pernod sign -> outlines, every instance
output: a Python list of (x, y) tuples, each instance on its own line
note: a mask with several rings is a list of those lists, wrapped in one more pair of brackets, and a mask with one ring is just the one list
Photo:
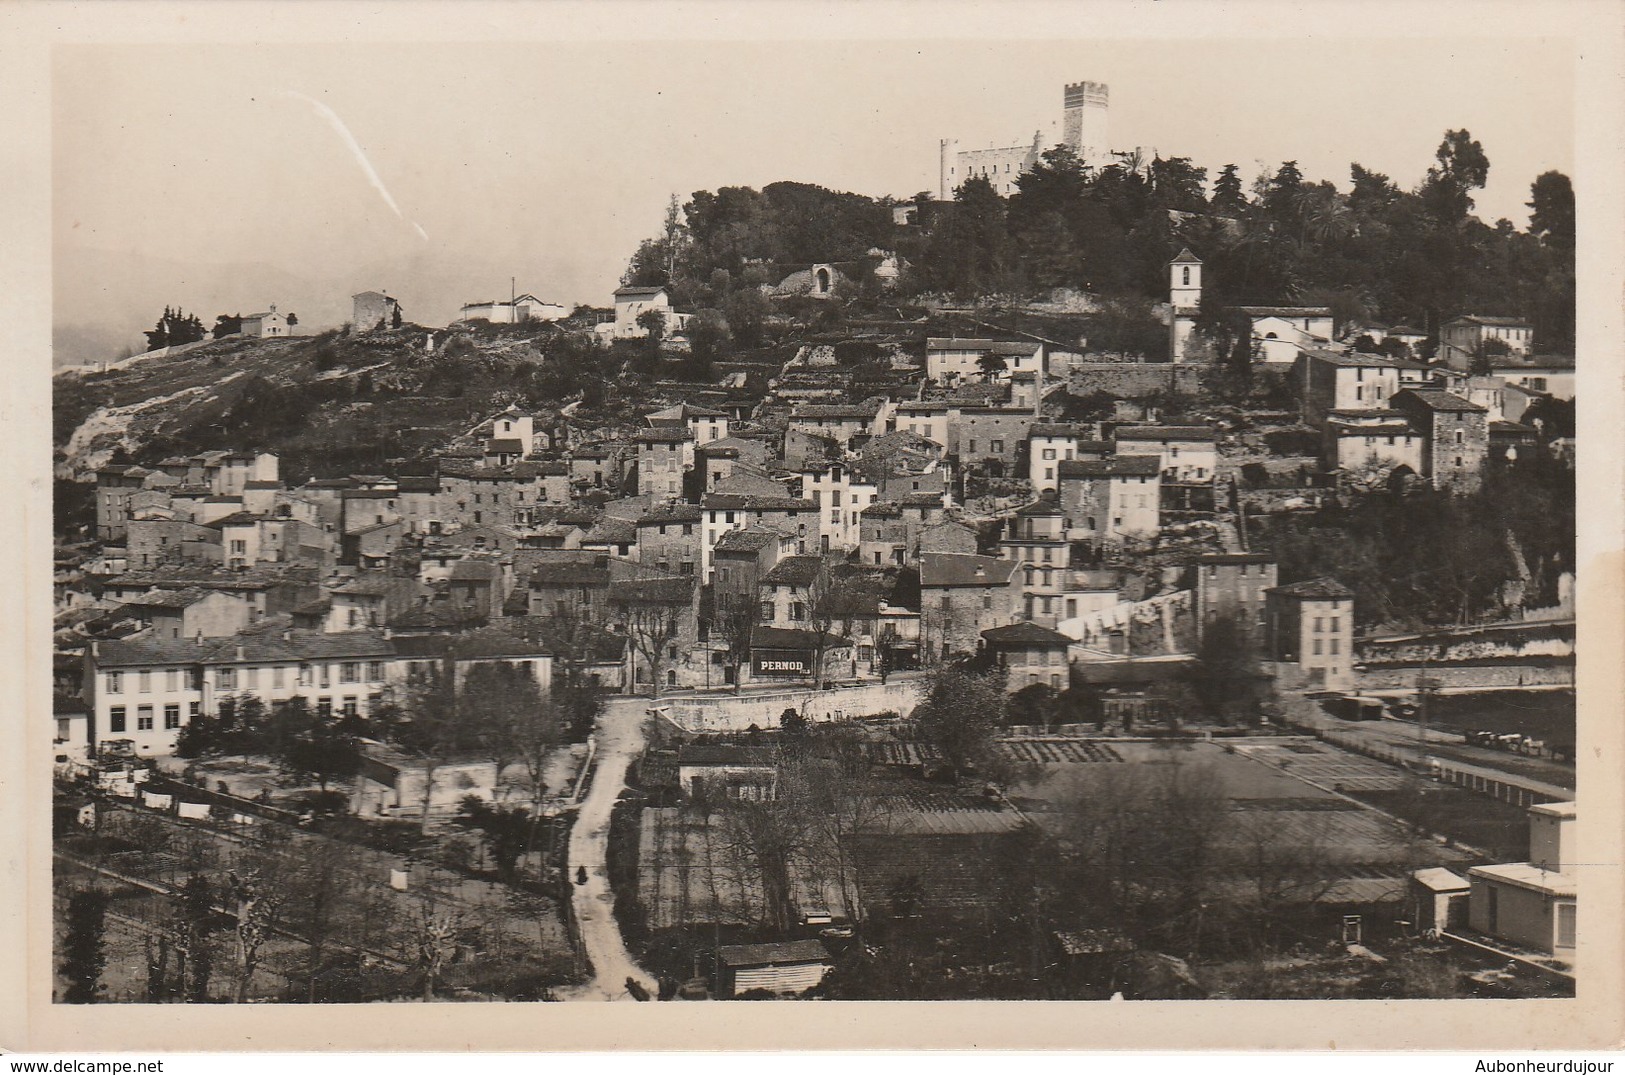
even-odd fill
[(812, 674), (810, 655), (802, 651), (781, 649), (765, 649), (760, 648), (752, 650), (752, 675), (766, 676), (806, 677)]

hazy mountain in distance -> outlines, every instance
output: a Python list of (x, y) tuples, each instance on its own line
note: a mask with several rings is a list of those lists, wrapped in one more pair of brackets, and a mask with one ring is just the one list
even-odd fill
[[(280, 311), (297, 313), (300, 333), (313, 334), (342, 325), (351, 318), (351, 295), (362, 290), (384, 290), (399, 299), (409, 320), (426, 326), (441, 327), (457, 317), (462, 303), (508, 298), (510, 276), (517, 276), (516, 288), (568, 305), (579, 298), (548, 287), (548, 279), (559, 280), (567, 268), (546, 254), (529, 259), (539, 270), (488, 262), (482, 258), (456, 258), (429, 247), (338, 274), (328, 272), (296, 273), (265, 263), (182, 262), (137, 252), (71, 247), (60, 252), (54, 270), (53, 367), (120, 358), (126, 346), (138, 353), (146, 347), (143, 332), (151, 328), (167, 305), (178, 305), (212, 327), (216, 315), (260, 312), (274, 302)], [(581, 300), (608, 305), (615, 282), (609, 281), (602, 295), (582, 296)]]
[(206, 258), (186, 263), (147, 255), (140, 252), (82, 248), (59, 249), (53, 271), (53, 365), (57, 367), (120, 357), (126, 345), (138, 353), (146, 348), (143, 332), (153, 327), (166, 305), (183, 307), (211, 328), (217, 315), (262, 312), (274, 302), (280, 311), (297, 313), (301, 331), (313, 332), (342, 323), (350, 313), (349, 292), (336, 293), (331, 285), (265, 264), (245, 263), (210, 264)]

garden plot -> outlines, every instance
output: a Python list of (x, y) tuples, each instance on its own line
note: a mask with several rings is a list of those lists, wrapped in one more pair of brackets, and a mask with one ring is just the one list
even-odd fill
[(1017, 762), (1051, 765), (1099, 762), (1122, 762), (1124, 757), (1113, 744), (1096, 740), (1060, 738), (1007, 739), (999, 744), (1000, 753)]
[(1388, 816), (1328, 790), (1335, 785), (1392, 787), (1407, 778), (1386, 765), (1319, 745), (1313, 754), (1293, 749), (1287, 744), (1151, 743), (1118, 741), (1112, 744), (1128, 765), (1053, 764), (1011, 790), (1011, 797), (1041, 829), (1067, 836), (1077, 812), (1125, 793), (1124, 781), (1142, 775), (1150, 788), (1167, 775), (1166, 766), (1191, 766), (1191, 775), (1215, 785), (1229, 804), (1215, 832), (1216, 868), (1236, 874), (1236, 885), (1249, 886), (1248, 870), (1261, 863), (1304, 875), (1304, 883), (1292, 886), (1302, 897), (1328, 901), (1396, 898), (1402, 891), (1405, 868), (1416, 863), (1454, 865), (1466, 861), (1460, 851), (1417, 838)]
[(1390, 791), (1402, 788), (1411, 778), (1404, 772), (1387, 763), (1346, 752), (1335, 747), (1317, 743), (1263, 744), (1237, 744), (1237, 752), (1265, 765), (1326, 788), (1340, 788), (1345, 791)]
[(870, 762), (875, 764), (904, 767), (918, 767), (941, 759), (940, 751), (930, 744), (917, 742), (879, 741), (866, 744), (867, 755)]
[[(764, 905), (761, 876), (741, 835), (719, 814), (705, 814), (675, 807), (644, 809), (640, 820), (638, 897), (647, 912), (649, 929), (657, 930), (700, 923), (715, 923), (754, 926), (769, 918)], [(836, 863), (812, 860), (802, 852), (791, 861), (790, 876), (793, 903), (801, 915), (845, 915), (841, 883), (842, 871)]]

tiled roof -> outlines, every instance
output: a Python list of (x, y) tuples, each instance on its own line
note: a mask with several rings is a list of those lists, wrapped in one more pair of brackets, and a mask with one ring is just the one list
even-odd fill
[(1343, 367), (1384, 368), (1399, 368), (1400, 361), (1388, 356), (1358, 352), (1336, 352), (1324, 349), (1315, 348), (1302, 351), (1303, 357)]
[(726, 531), (718, 540), (713, 548), (713, 552), (730, 552), (735, 551), (754, 552), (766, 547), (778, 545), (783, 539), (778, 532), (765, 528), (755, 526)]
[(492, 438), (485, 443), (485, 451), (489, 454), (508, 454), (521, 453), (524, 449), (523, 441), (516, 438)]
[(182, 609), (203, 600), (215, 591), (194, 587), (187, 587), (177, 590), (153, 589), (142, 596), (125, 601), (125, 607), (135, 606), (153, 608)]
[(774, 767), (776, 762), (776, 754), (772, 747), (726, 744), (686, 744), (679, 747), (677, 765), (682, 766), (733, 766)]
[(482, 629), (458, 634), (440, 634), (400, 637), (391, 640), (399, 656), (417, 658), (436, 658), (449, 656), (457, 660), (474, 660), (486, 658), (547, 656), (549, 652), (546, 648), (498, 629)]
[(1182, 677), (1192, 670), (1196, 663), (1192, 658), (1183, 657), (1175, 659), (1125, 659), (1075, 662), (1071, 667), (1084, 682), (1094, 685), (1134, 684), (1166, 681)]
[(1029, 428), (1029, 436), (1034, 437), (1064, 437), (1081, 438), (1090, 436), (1092, 432), (1091, 426), (1087, 423), (1065, 423), (1035, 422)]
[(1200, 555), (1196, 559), (1196, 563), (1204, 565), (1245, 564), (1270, 563), (1275, 561), (1271, 555), (1263, 553), (1209, 553)]
[(1294, 583), (1270, 588), (1265, 592), (1279, 594), (1291, 597), (1317, 599), (1347, 599), (1355, 596), (1353, 591), (1329, 576)]
[(822, 633), (818, 631), (792, 628), (781, 628), (764, 625), (756, 625), (751, 628), (750, 643), (753, 648), (794, 649), (817, 650), (821, 640), (826, 649), (850, 645), (850, 640), (832, 633)]
[(702, 507), (707, 510), (802, 511), (817, 511), (817, 506), (812, 501), (793, 497), (746, 494), (709, 494), (704, 497)]
[(1161, 459), (1155, 455), (1129, 455), (1100, 460), (1065, 460), (1058, 463), (1057, 474), (1060, 479), (1081, 479), (1123, 477), (1148, 477), (1161, 474)]
[(1112, 928), (1098, 928), (1056, 932), (1054, 936), (1063, 953), (1068, 956), (1093, 955), (1134, 951), (1135, 947), (1133, 940), (1120, 930)]
[(403, 580), (395, 577), (375, 574), (365, 574), (349, 578), (328, 588), (332, 593), (363, 596), (384, 596), (398, 588)]
[(1525, 319), (1514, 317), (1491, 315), (1463, 314), (1444, 323), (1448, 324), (1465, 323), (1491, 327), (1506, 327), (1533, 328), (1532, 324)]
[(648, 427), (637, 430), (633, 435), (634, 440), (641, 443), (678, 443), (693, 440), (693, 435), (686, 426), (673, 426)]
[(1281, 306), (1238, 306), (1232, 308), (1251, 317), (1267, 317), (1274, 316), (1290, 318), (1295, 317), (1330, 317), (1332, 313), (1331, 308), (1325, 306), (1303, 307)]
[(1488, 413), (1486, 408), (1446, 391), (1434, 389), (1406, 389), (1396, 394), (1396, 399), (1408, 397), (1414, 399), (1430, 410), (1444, 412), (1475, 413)]
[(213, 639), (204, 644), (191, 639), (168, 639), (139, 635), (123, 639), (104, 641), (95, 644), (94, 661), (99, 668), (195, 663), (201, 661), (210, 652)]
[(1075, 640), (1063, 634), (1030, 622), (1022, 622), (993, 628), (981, 632), (981, 637), (991, 645), (1031, 645), (1070, 646)]
[(1202, 264), (1201, 260), (1194, 255), (1188, 247), (1184, 247), (1169, 264)]
[(805, 418), (825, 418), (866, 420), (873, 419), (879, 408), (845, 404), (807, 404), (795, 408), (790, 415), (790, 421)]
[(723, 965), (731, 967), (746, 967), (779, 964), (809, 963), (831, 961), (830, 957), (822, 942), (815, 940), (791, 941), (722, 946), (717, 949), (717, 958)]
[(615, 298), (629, 298), (652, 297), (666, 291), (666, 287), (656, 286), (654, 287), (625, 287), (619, 288), (613, 293)]
[(626, 520), (604, 517), (593, 524), (582, 538), (583, 543), (630, 544), (636, 540), (636, 524)]
[(696, 580), (691, 576), (665, 578), (616, 580), (610, 584), (609, 595), (612, 602), (622, 604), (666, 604), (670, 605), (687, 604), (692, 600)]
[(501, 569), (499, 565), (489, 560), (460, 559), (450, 565), (449, 578), (456, 581), (493, 580), (501, 577)]
[(1017, 517), (1042, 516), (1055, 516), (1064, 514), (1055, 499), (1042, 498), (1023, 507), (1016, 512)]
[(818, 577), (822, 562), (821, 557), (809, 555), (795, 555), (782, 558), (761, 580), (763, 584), (772, 585), (808, 586)]
[(1031, 356), (1042, 346), (1037, 341), (1017, 340), (999, 340), (988, 338), (949, 338), (927, 338), (927, 350), (978, 350), (993, 354), (1006, 355)]
[(203, 525), (216, 528), (223, 528), (229, 526), (253, 525), (263, 520), (267, 517), (244, 511), (240, 511), (211, 521)]
[(1008, 583), (1019, 566), (1014, 562), (972, 554), (948, 553), (926, 553), (921, 556), (920, 583), (923, 588), (1000, 585)]
[(542, 587), (566, 585), (606, 586), (610, 577), (607, 554), (572, 550), (521, 550), (514, 553), (515, 576), (529, 580), (531, 587)]
[(695, 523), (701, 521), (702, 513), (699, 506), (682, 502), (673, 502), (654, 507), (637, 521), (637, 527), (677, 524)]
[(1575, 356), (1550, 354), (1546, 355), (1534, 355), (1509, 354), (1490, 356), (1489, 363), (1492, 369), (1501, 370), (1575, 370)]
[(1145, 426), (1121, 426), (1116, 429), (1115, 436), (1117, 440), (1182, 441), (1208, 442), (1216, 439), (1216, 433), (1212, 427), (1204, 426), (1166, 426), (1149, 425)]

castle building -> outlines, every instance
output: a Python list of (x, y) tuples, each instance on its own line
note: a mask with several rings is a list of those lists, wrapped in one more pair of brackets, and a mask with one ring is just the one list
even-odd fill
[[(962, 150), (958, 139), (943, 139), (939, 144), (939, 200), (951, 200), (956, 189), (971, 177), (987, 178), (997, 193), (1006, 196), (1016, 193), (1016, 180), (1039, 161), (1046, 147), (1043, 131), (1036, 131), (1030, 144)], [(1086, 165), (1098, 169), (1112, 162), (1107, 140), (1109, 92), (1105, 83), (1082, 81), (1064, 86), (1061, 142), (1072, 148)]]

